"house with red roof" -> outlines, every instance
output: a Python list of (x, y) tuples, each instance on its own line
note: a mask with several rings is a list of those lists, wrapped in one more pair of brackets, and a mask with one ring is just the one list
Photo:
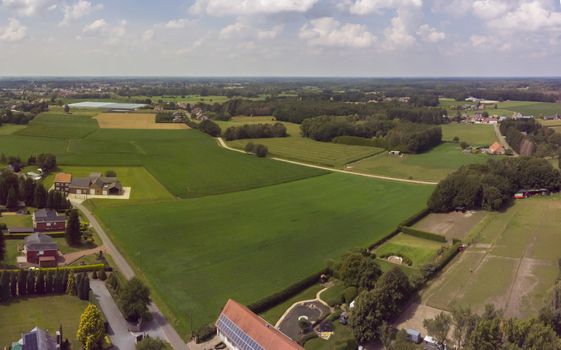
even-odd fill
[(230, 298), (224, 307), (215, 325), (217, 329), (217, 333), (221, 340), (229, 349), (236, 350), (303, 350), (305, 349), (301, 346), (243, 305), (231, 299)]

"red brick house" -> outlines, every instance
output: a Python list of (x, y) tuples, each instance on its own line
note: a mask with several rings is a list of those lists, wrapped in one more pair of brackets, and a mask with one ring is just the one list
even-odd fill
[(55, 190), (66, 193), (68, 193), (69, 186), (72, 180), (72, 175), (67, 173), (57, 173), (55, 176), (54, 182), (54, 186)]
[(33, 213), (33, 227), (37, 232), (60, 231), (64, 231), (66, 228), (66, 215), (62, 214), (58, 214), (55, 210), (51, 209), (39, 209)]
[(26, 261), (31, 264), (36, 264), (42, 267), (56, 267), (59, 254), (57, 243), (50, 236), (37, 232), (25, 238), (24, 253), (26, 257)]

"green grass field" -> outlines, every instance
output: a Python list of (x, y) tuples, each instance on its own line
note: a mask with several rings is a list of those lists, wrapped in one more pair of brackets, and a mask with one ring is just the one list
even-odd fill
[(378, 256), (389, 254), (401, 256), (411, 259), (413, 268), (418, 268), (424, 264), (432, 261), (436, 255), (437, 251), (442, 245), (441, 243), (412, 236), (401, 233), (384, 243), (373, 252)]
[[(552, 115), (561, 113), (561, 103), (540, 102), (524, 101), (506, 101), (497, 103), (497, 109), (495, 109), (493, 105), (486, 106), (485, 110), (491, 115), (498, 114), (496, 115), (511, 116), (515, 113), (521, 113), (525, 115), (533, 115), (536, 117), (542, 117), (546, 115)], [(454, 99), (444, 98), (439, 99), (441, 106), (448, 109), (448, 114), (451, 116), (455, 115), (457, 111), (450, 108), (452, 106), (456, 106), (466, 104), (472, 104), (467, 101), (455, 101)], [(465, 110), (459, 112), (472, 115), (480, 111)]]
[(66, 139), (81, 139), (94, 132), (98, 127), (97, 121), (93, 117), (97, 113), (93, 111), (81, 111), (70, 114), (66, 114), (57, 110), (53, 110), (39, 115), (31, 121), (28, 127), (17, 132), (18, 135)]
[(424, 301), (430, 306), (448, 310), (453, 303), (469, 305), (475, 310), (482, 310), (485, 304), (492, 303), (503, 309), (508, 317), (530, 317), (535, 316), (544, 303), (550, 289), (555, 282), (559, 274), (558, 260), (561, 255), (561, 238), (558, 227), (561, 223), (561, 199), (558, 195), (547, 198), (537, 198), (518, 201), (504, 213), (490, 213), (471, 235), (476, 245), (471, 247), (435, 281), (423, 295)]
[(318, 338), (312, 339), (305, 343), (304, 348), (307, 350), (352, 350), (357, 349), (357, 344), (351, 330), (348, 326), (344, 326), (337, 322), (333, 322), (334, 328), (334, 332), (329, 340), (325, 340)]
[(317, 284), (299, 293), (293, 297), (263, 313), (259, 315), (274, 326), (287, 309), (295, 303), (301, 301), (315, 299), (316, 294), (323, 288), (321, 285)]
[(32, 219), (31, 215), (10, 215), (2, 214), (4, 215), (0, 215), (0, 223), (4, 223), (9, 227), (31, 227), (32, 225)]
[(74, 296), (58, 295), (60, 296), (48, 296), (32, 298), (21, 298), (15, 299), (7, 303), (0, 303), (0, 347), (10, 346), (12, 342), (18, 341), (23, 333), (29, 331), (37, 326), (48, 330), (53, 337), (62, 323), (63, 326), (64, 337), (69, 339), (75, 349), (79, 348), (79, 344), (76, 339), (76, 335), (81, 315), (88, 303)]
[(3, 136), (12, 134), (27, 127), (26, 125), (6, 124), (2, 124), (0, 127), (0, 136)]
[(451, 123), (442, 125), (441, 125), (443, 136), (443, 141), (453, 141), (454, 137), (458, 137), (460, 141), (464, 141), (473, 146), (487, 146), (492, 144), (497, 141), (496, 134), (492, 125), (476, 124), (469, 124)]
[(365, 159), (353, 164), (348, 170), (357, 172), (396, 177), (400, 178), (433, 181), (438, 181), (443, 179), (450, 173), (456, 170), (463, 165), (474, 163), (484, 163), (488, 158), (488, 156), (479, 154), (477, 155), (463, 153), (458, 144), (452, 143), (443, 143), (426, 153), (418, 154), (406, 154), (401, 157), (390, 155), (385, 152)]
[(328, 258), (336, 258), (350, 248), (366, 246), (387, 234), (402, 220), (423, 207), (432, 187), (386, 182), (340, 174), (333, 174), (247, 191), (188, 200), (106, 208), (99, 208), (96, 212), (123, 253), (141, 270), (142, 274), (178, 320), (176, 324), (185, 335), (190, 315), (195, 327), (213, 320), (228, 297), (244, 303), (249, 303), (284, 288), (288, 285), (324, 267)]

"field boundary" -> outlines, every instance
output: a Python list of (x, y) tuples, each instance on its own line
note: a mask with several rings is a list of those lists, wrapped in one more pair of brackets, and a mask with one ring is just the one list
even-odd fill
[[(425, 181), (419, 180), (415, 180), (399, 178), (377, 175), (361, 173), (344, 170), (323, 166), (317, 165), (296, 161), (275, 157), (271, 157), (270, 159), (302, 166), (335, 172), (352, 175), (383, 180), (400, 182), (423, 185), (429, 185), (433, 186), (438, 184), (438, 182)], [(222, 138), (215, 138), (220, 146), (228, 150), (237, 152), (247, 154), (245, 151), (234, 148), (227, 145)]]

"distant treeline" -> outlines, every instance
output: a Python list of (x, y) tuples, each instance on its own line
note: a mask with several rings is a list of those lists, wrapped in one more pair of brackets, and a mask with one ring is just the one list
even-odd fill
[(301, 132), (302, 136), (311, 138), (317, 141), (331, 141), (335, 138), (341, 136), (355, 136), (365, 138), (371, 138), (376, 136), (381, 137), (385, 136), (395, 126), (394, 122), (387, 120), (381, 120), (373, 118), (363, 118), (356, 116), (322, 116), (318, 117), (304, 119), (301, 125)]
[(3, 123), (26, 124), (30, 121), (38, 114), (44, 111), (48, 111), (48, 103), (44, 101), (38, 101), (34, 102), (20, 102), (15, 105), (15, 111), (11, 110), (12, 106), (7, 106), (3, 108), (3, 110), (0, 106), (0, 125)]
[(555, 97), (536, 91), (514, 90), (486, 89), (468, 89), (463, 91), (451, 92), (446, 93), (445, 95), (454, 98), (458, 101), (465, 101), (466, 98), (470, 97), (474, 97), (482, 99), (501, 101), (513, 100), (514, 101), (524, 101), (547, 102), (555, 102)]
[(473, 164), (464, 166), (440, 182), (428, 201), (428, 207), (434, 212), (447, 212), (459, 207), (467, 209), (476, 209), (497, 210), (502, 208), (512, 200), (514, 194), (521, 189), (547, 189), (553, 192), (559, 191), (561, 187), (561, 173), (547, 161), (539, 158), (518, 157), (516, 158), (504, 158), (499, 160), (491, 159), (485, 164)]
[(285, 126), (281, 123), (276, 123), (274, 124), (247, 124), (239, 126), (233, 126), (226, 129), (223, 135), (224, 138), (229, 141), (239, 139), (266, 138), (287, 137), (287, 130)]
[(561, 148), (561, 134), (557, 133), (552, 129), (542, 125), (533, 119), (525, 119), (523, 120), (509, 120), (503, 121), (500, 125), (500, 131), (505, 137), (510, 146), (518, 153), (525, 156), (535, 156), (539, 157), (552, 156), (558, 155)]
[(420, 153), (425, 152), (440, 144), (442, 141), (442, 131), (441, 127), (407, 123), (400, 123), (397, 127), (391, 130), (384, 138), (385, 147), (389, 149), (393, 149), (409, 153)]

